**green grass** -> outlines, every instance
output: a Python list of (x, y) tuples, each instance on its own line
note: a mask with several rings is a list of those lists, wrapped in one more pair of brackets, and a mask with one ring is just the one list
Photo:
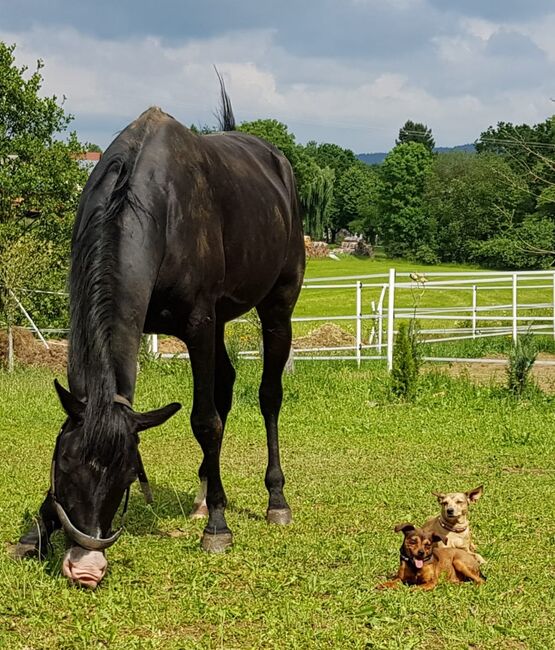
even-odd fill
[[(286, 398), (282, 414), (281, 438), (287, 495), (295, 516), (292, 527), (269, 527), (263, 519), (267, 497), (263, 483), (266, 456), (264, 431), (257, 406), (258, 363), (240, 363), (234, 408), (228, 422), (222, 460), (223, 477), (229, 501), (228, 522), (235, 535), (235, 547), (223, 556), (206, 555), (198, 547), (203, 523), (189, 521), (185, 516), (194, 496), (200, 452), (187, 425), (192, 383), (186, 362), (148, 364), (140, 374), (136, 407), (143, 410), (179, 399), (185, 408), (164, 426), (143, 434), (142, 453), (156, 497), (153, 507), (146, 506), (134, 486), (126, 533), (107, 553), (110, 573), (94, 594), (69, 587), (59, 570), (63, 542), (57, 539), (56, 552), (45, 562), (15, 562), (0, 553), (0, 648), (84, 648), (347, 648), (498, 649), (555, 647), (555, 631), (551, 620), (555, 591), (553, 502), (555, 498), (555, 412), (553, 399), (534, 390), (518, 402), (498, 388), (479, 387), (433, 374), (424, 377), (415, 404), (389, 402), (383, 369), (375, 364), (356, 371), (352, 364), (297, 364), (295, 374), (285, 377)], [(45, 493), (55, 435), (62, 419), (49, 371), (21, 370), (10, 376), (0, 372), (0, 528), (4, 542), (16, 540), (27, 512), (34, 513)], [(374, 586), (396, 569), (401, 538), (392, 529), (400, 521), (421, 522), (438, 508), (431, 490), (467, 490), (483, 483), (486, 491), (470, 516), (479, 552), (487, 558), (485, 586), (443, 584), (430, 594), (407, 588), (382, 593)]]

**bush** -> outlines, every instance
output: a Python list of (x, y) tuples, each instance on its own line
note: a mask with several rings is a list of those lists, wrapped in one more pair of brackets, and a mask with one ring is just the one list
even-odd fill
[(418, 335), (416, 322), (412, 319), (409, 324), (404, 322), (400, 324), (398, 333), (395, 341), (395, 345), (393, 357), (393, 366), (391, 374), (390, 384), (391, 392), (395, 397), (407, 400), (412, 400), (415, 396), (421, 362), (420, 352), (418, 342)]
[(536, 359), (538, 351), (532, 334), (529, 333), (520, 337), (514, 342), (509, 351), (507, 373), (508, 387), (511, 392), (516, 395), (522, 395), (529, 384), (529, 376)]
[(553, 260), (554, 223), (548, 219), (535, 216), (528, 216), (517, 229), (496, 236), (486, 241), (475, 242), (469, 247), (472, 261), (491, 268), (512, 269), (530, 269), (549, 268)]

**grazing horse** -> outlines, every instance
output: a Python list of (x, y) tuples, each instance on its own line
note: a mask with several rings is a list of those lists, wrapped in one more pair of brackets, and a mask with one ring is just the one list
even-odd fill
[(278, 417), (282, 401), (282, 373), (290, 352), (292, 312), (304, 277), (305, 253), (294, 177), (290, 164), (279, 150), (259, 138), (235, 131), (232, 108), (222, 83), (223, 132), (199, 136), (156, 107), (148, 109), (116, 137), (92, 173), (82, 195), (73, 232), (70, 281), (70, 334), (68, 364), (69, 391), (56, 382), (56, 389), (67, 417), (56, 440), (51, 473), (51, 486), (35, 525), (19, 540), (15, 555), (43, 555), (51, 532), (61, 527), (73, 544), (64, 558), (63, 572), (71, 580), (94, 589), (107, 571), (104, 550), (116, 541), (122, 529), (112, 531), (114, 517), (123, 500), (125, 515), (130, 485), (138, 478), (144, 488), (148, 487), (138, 447), (140, 431), (163, 423), (181, 407), (175, 403), (145, 414), (133, 410), (139, 344), (143, 331), (178, 336), (188, 347), (194, 382), (191, 427), (204, 455), (199, 470), (200, 486), (192, 515), (209, 517), (201, 539), (204, 550), (218, 552), (230, 546), (233, 538), (225, 519), (226, 498), (220, 474), (220, 453), (226, 419), (231, 406), (235, 372), (224, 345), (224, 324), (256, 307), (263, 331), (263, 368), (259, 397), (267, 435), (268, 463), (264, 481), (269, 494), (267, 521), (288, 524), (292, 516), (283, 492), (284, 479), (279, 456)]

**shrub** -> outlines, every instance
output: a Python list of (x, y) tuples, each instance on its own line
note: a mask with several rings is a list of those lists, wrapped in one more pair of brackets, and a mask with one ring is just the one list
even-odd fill
[(420, 352), (418, 342), (418, 334), (416, 321), (411, 320), (409, 324), (403, 322), (400, 324), (398, 333), (396, 338), (393, 359), (393, 366), (391, 374), (390, 384), (391, 392), (395, 397), (407, 400), (411, 400), (415, 396), (421, 362)]
[(522, 395), (529, 384), (529, 376), (536, 359), (538, 352), (536, 344), (531, 333), (518, 337), (511, 347), (508, 358), (507, 375), (508, 387), (511, 392), (516, 395)]

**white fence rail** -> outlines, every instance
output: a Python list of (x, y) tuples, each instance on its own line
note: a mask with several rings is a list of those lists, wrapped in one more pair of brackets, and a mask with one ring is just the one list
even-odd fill
[[(555, 337), (555, 271), (490, 272), (486, 271), (463, 272), (398, 273), (392, 267), (387, 274), (317, 278), (309, 278), (305, 280), (293, 322), (297, 327), (306, 327), (306, 323), (339, 323), (353, 334), (352, 344), (325, 346), (294, 347), (293, 354), (295, 360), (353, 360), (358, 364), (370, 360), (385, 360), (389, 369), (392, 367), (396, 325), (400, 320), (415, 318), (420, 322), (420, 342), (430, 345), (490, 337), (509, 336), (515, 341), (519, 335), (527, 332)], [(313, 291), (334, 293), (334, 307), (345, 303), (345, 309), (332, 315), (303, 315), (311, 312), (308, 302)], [(475, 359), (438, 356), (427, 356), (424, 360), (504, 363), (499, 359)], [(158, 336), (154, 335), (149, 338), (150, 351), (158, 357), (188, 357), (186, 353), (176, 355), (159, 351)], [(260, 350), (243, 350), (238, 353), (245, 359), (259, 358)], [(19, 304), (37, 335), (48, 345), (19, 300)], [(547, 365), (555, 365), (555, 362), (537, 361)], [(17, 290), (20, 297), (25, 291)]]
[[(303, 297), (313, 290), (338, 292), (343, 299), (351, 293), (350, 303), (354, 303), (354, 313), (327, 315), (294, 316), (293, 323), (327, 323), (354, 324), (353, 345), (294, 348), (294, 360), (351, 360), (360, 365), (363, 360), (386, 360), (389, 370), (392, 366), (397, 321), (416, 318), (422, 324), (419, 331), (421, 343), (433, 344), (510, 335), (514, 341), (522, 333), (550, 335), (555, 338), (555, 271), (489, 272), (434, 272), (425, 274), (399, 273), (391, 268), (388, 274), (379, 274), (305, 279), (296, 313), (303, 313)], [(434, 361), (506, 363), (503, 359), (478, 359), (440, 356), (427, 356), (423, 360)], [(443, 292), (443, 301), (459, 304), (426, 305), (426, 300), (438, 291)], [(240, 351), (241, 356), (248, 359), (260, 358), (259, 350)], [(487, 298), (493, 292), (505, 298), (500, 302), (493, 302)], [(364, 323), (370, 323), (371, 327), (368, 337), (364, 336)], [(154, 337), (150, 347), (155, 354), (158, 350), (157, 341)], [(537, 361), (538, 364), (555, 365), (552, 361)], [(526, 293), (526, 300), (519, 302), (519, 297)], [(161, 358), (175, 356), (171, 354), (160, 354)]]

